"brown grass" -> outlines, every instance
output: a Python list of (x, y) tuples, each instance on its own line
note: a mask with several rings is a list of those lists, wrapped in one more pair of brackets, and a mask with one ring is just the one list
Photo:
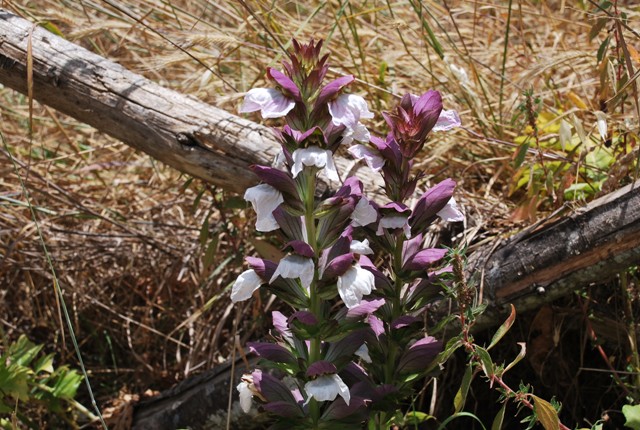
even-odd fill
[[(539, 110), (581, 125), (592, 138), (573, 154), (550, 143), (558, 131), (542, 131), (539, 144), (532, 144), (522, 166), (561, 160), (572, 177), (565, 185), (592, 180), (578, 174), (578, 165), (588, 164), (587, 154), (602, 146), (595, 127), (594, 111), (601, 109), (601, 100), (612, 96), (609, 87), (615, 68), (601, 80), (595, 55), (605, 32), (589, 40), (593, 6), (576, 1), (513, 1), (510, 30), (507, 34), (508, 1), (321, 1), (306, 2), (146, 0), (6, 1), (2, 6), (33, 21), (53, 23), (67, 38), (155, 81), (235, 113), (243, 92), (264, 82), (264, 67), (277, 64), (291, 39), (325, 38), (332, 65), (330, 77), (351, 72), (359, 79), (354, 90), (363, 94), (375, 111), (386, 110), (406, 91), (419, 93), (435, 87), (445, 94), (445, 107), (460, 111), (465, 130), (437, 137), (419, 162), (431, 181), (451, 176), (460, 183), (459, 194), (469, 217), (463, 242), (472, 245), (513, 230), (515, 222), (542, 216), (562, 204), (541, 180), (515, 191), (513, 159), (517, 136), (528, 136), (526, 115), (517, 115), (526, 89), (540, 99)], [(29, 110), (27, 97), (4, 88), (0, 92), (3, 137), (20, 166), (16, 173), (3, 148), (0, 164), (0, 324), (10, 340), (24, 332), (56, 353), (61, 363), (74, 361), (53, 289), (53, 281), (17, 174), (24, 179), (68, 306), (86, 363), (102, 404), (122, 391), (138, 392), (166, 387), (196, 371), (213, 366), (229, 356), (234, 311), (225, 292), (241, 268), (242, 257), (253, 248), (247, 239), (253, 232), (243, 212), (226, 207), (235, 202), (227, 193), (185, 177), (93, 129), (35, 102), (33, 113), (33, 136), (29, 139)], [(629, 145), (614, 146), (616, 158), (629, 151), (638, 127), (632, 96), (610, 110), (609, 128), (627, 136)], [(257, 335), (262, 327), (258, 305), (248, 305), (239, 335), (244, 339)], [(634, 175), (633, 157), (624, 171), (608, 184), (613, 189)], [(625, 8), (630, 21), (638, 24), (638, 8)], [(385, 127), (379, 114), (371, 127), (381, 134)], [(625, 30), (628, 46), (638, 46), (638, 37)], [(442, 59), (434, 47), (434, 39), (441, 45)], [(629, 59), (637, 70), (637, 55)], [(552, 178), (561, 183), (562, 172)], [(535, 199), (540, 189), (546, 197)]]

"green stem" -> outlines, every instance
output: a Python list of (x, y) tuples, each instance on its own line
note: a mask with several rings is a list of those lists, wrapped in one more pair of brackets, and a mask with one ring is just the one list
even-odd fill
[[(318, 276), (317, 265), (320, 251), (318, 248), (314, 213), (315, 207), (316, 172), (313, 168), (305, 169), (306, 182), (305, 203), (305, 225), (308, 243), (314, 251), (314, 276), (309, 290), (310, 310), (319, 322), (322, 320), (321, 302), (318, 297), (317, 284)], [(309, 359), (307, 364), (312, 364), (320, 359), (321, 345), (321, 340), (319, 335), (315, 335), (310, 341)], [(311, 399), (309, 405), (309, 410), (313, 423), (313, 429), (318, 428), (320, 413), (319, 404), (315, 399)]]

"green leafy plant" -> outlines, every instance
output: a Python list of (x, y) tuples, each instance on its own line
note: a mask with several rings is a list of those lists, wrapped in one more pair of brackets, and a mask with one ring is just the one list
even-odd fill
[(54, 416), (72, 428), (77, 427), (75, 423), (75, 415), (78, 410), (88, 415), (88, 411), (73, 399), (82, 380), (82, 375), (66, 366), (55, 368), (53, 354), (41, 355), (43, 345), (36, 345), (25, 336), (21, 335), (18, 340), (10, 344), (0, 356), (0, 427), (9, 429), (17, 428), (19, 423), (30, 428), (40, 428), (35, 418), (50, 415), (46, 421), (50, 424), (55, 422)]

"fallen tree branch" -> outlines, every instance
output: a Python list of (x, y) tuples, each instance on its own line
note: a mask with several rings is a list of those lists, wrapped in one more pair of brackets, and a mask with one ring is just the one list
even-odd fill
[[(234, 192), (243, 193), (245, 189), (257, 183), (257, 179), (247, 168), (252, 164), (269, 165), (281, 147), (275, 140), (270, 129), (159, 85), (77, 45), (67, 41), (32, 23), (0, 8), (0, 83), (24, 94), (28, 94), (27, 67), (29, 54), (28, 42), (31, 37), (31, 50), (34, 99), (95, 128), (183, 172)], [(364, 181), (377, 181), (373, 175), (364, 170), (359, 174)], [(335, 162), (343, 169), (352, 162), (338, 157)]]

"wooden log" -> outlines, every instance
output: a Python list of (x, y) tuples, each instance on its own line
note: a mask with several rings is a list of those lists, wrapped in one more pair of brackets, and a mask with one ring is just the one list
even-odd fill
[(470, 257), (468, 272), (483, 290), (489, 306), (479, 325), (485, 327), (498, 323), (510, 304), (514, 304), (519, 312), (538, 308), (543, 304), (572, 293), (582, 287), (608, 279), (640, 261), (640, 184), (632, 183), (614, 192), (599, 198), (576, 210), (569, 210), (559, 218), (529, 228), (498, 246), (486, 247)]
[[(183, 172), (234, 192), (243, 193), (245, 189), (257, 183), (257, 178), (247, 169), (250, 164), (270, 164), (280, 148), (270, 129), (159, 85), (79, 46), (69, 42), (30, 22), (0, 8), (0, 83), (23, 93), (28, 94), (27, 68), (28, 60), (28, 43), (31, 38), (33, 66), (33, 95), (34, 99), (93, 127)], [(378, 178), (365, 170), (358, 175), (365, 181), (375, 183)], [(352, 161), (337, 157), (336, 163), (343, 171)]]

